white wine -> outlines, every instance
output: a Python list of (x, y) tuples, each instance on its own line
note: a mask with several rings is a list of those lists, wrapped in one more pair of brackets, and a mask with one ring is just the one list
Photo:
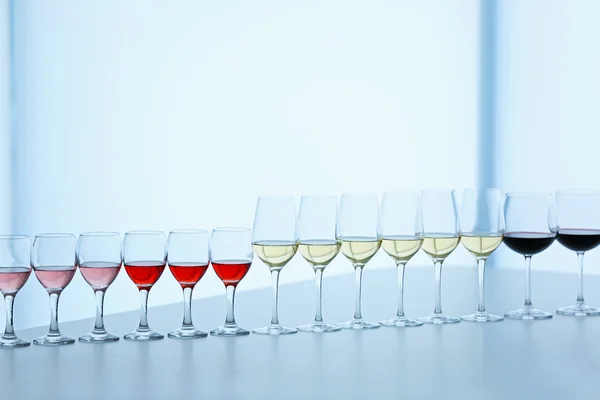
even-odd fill
[(450, 255), (460, 242), (460, 236), (451, 234), (438, 234), (434, 233), (432, 234), (426, 234), (423, 241), (422, 248), (434, 261), (442, 261)]
[(421, 247), (423, 241), (423, 237), (411, 236), (387, 236), (382, 239), (382, 249), (397, 262), (408, 262)]
[(341, 251), (347, 259), (351, 261), (354, 264), (366, 264), (377, 252), (381, 246), (381, 242), (378, 238), (366, 237), (341, 237)]
[(503, 240), (503, 236), (498, 234), (488, 234), (480, 232), (471, 232), (467, 233), (463, 233), (462, 236), (461, 241), (465, 248), (472, 254), (479, 259), (480, 258), (487, 258), (491, 253), (497, 249)]
[(333, 240), (312, 240), (308, 241), (303, 241), (299, 243), (299, 253), (314, 267), (318, 266), (325, 267), (336, 257), (340, 250), (341, 244), (339, 241)]
[(270, 268), (283, 268), (295, 254), (299, 245), (292, 241), (261, 241), (253, 243), (253, 249), (255, 254)]

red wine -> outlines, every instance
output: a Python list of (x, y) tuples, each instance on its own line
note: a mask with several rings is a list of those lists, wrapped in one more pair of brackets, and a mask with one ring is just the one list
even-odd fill
[(174, 277), (183, 288), (193, 288), (197, 283), (204, 275), (208, 268), (208, 264), (203, 264), (184, 262), (178, 263), (169, 263), (169, 268), (171, 272)]
[(0, 268), (0, 291), (4, 294), (14, 294), (18, 292), (23, 286), (26, 282), (30, 275), (31, 269), (27, 267), (11, 267), (9, 268)]
[(94, 289), (106, 289), (111, 285), (116, 278), (120, 270), (121, 265), (120, 263), (100, 262), (87, 262), (80, 264), (79, 269), (83, 277), (90, 286)]
[(529, 232), (508, 232), (504, 234), (504, 243), (512, 250), (523, 255), (530, 256), (541, 252), (548, 248), (554, 241), (557, 235), (553, 233)]
[(223, 282), (227, 286), (237, 286), (238, 284), (243, 278), (247, 273), (252, 263), (245, 260), (223, 260), (221, 261), (212, 261), (213, 267), (217, 275)]
[(125, 269), (128, 275), (133, 282), (140, 290), (144, 289), (149, 290), (155, 284), (162, 274), (165, 268), (165, 263), (157, 261), (133, 261), (125, 264)]
[(584, 252), (592, 249), (596, 247), (600, 244), (600, 230), (592, 229), (559, 229), (557, 237), (558, 242), (568, 249), (577, 252)]
[(60, 292), (70, 283), (76, 271), (75, 265), (67, 265), (65, 266), (45, 267), (34, 267), (34, 271), (36, 276), (44, 288), (49, 292)]

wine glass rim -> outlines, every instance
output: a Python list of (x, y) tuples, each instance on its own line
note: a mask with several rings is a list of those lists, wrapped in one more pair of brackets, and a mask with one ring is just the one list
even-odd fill
[(592, 195), (596, 195), (600, 194), (600, 190), (596, 189), (562, 189), (556, 191), (556, 194), (571, 194)]
[(95, 236), (99, 237), (110, 236), (119, 236), (119, 234), (118, 232), (108, 231), (90, 231), (88, 232), (84, 232), (79, 235), (82, 236)]
[(170, 231), (169, 230), (169, 234), (209, 234), (208, 230), (203, 229), (183, 228), (181, 229), (174, 229)]
[(19, 234), (15, 235), (0, 235), (0, 240), (16, 240), (29, 239), (31, 238), (27, 235), (24, 235)]
[(71, 238), (75, 238), (75, 235), (70, 233), (41, 233), (35, 235), (35, 238), (46, 238), (50, 239)]
[(251, 229), (246, 227), (215, 227), (217, 228), (213, 228), (213, 232), (251, 232)]
[(383, 195), (390, 194), (404, 194), (417, 195), (418, 193), (418, 191), (411, 190), (407, 189), (390, 189), (392, 190), (387, 190), (383, 192)]
[(133, 231), (128, 231), (124, 234), (127, 235), (164, 235), (164, 233), (163, 231), (153, 230), (131, 230)]
[(506, 192), (506, 197), (552, 197), (554, 193), (548, 192), (508, 192), (507, 194)]

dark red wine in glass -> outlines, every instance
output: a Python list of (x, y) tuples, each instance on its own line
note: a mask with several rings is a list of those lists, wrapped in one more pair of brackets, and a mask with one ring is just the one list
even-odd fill
[(183, 289), (188, 288), (194, 288), (198, 282), (205, 274), (208, 268), (209, 264), (201, 264), (190, 262), (180, 262), (175, 264), (171, 263), (169, 264), (169, 268), (172, 274), (177, 281)]
[(506, 232), (504, 235), (504, 243), (512, 250), (522, 255), (529, 256), (537, 254), (547, 249), (554, 241), (557, 235), (553, 233), (533, 232)]
[(165, 268), (165, 263), (157, 261), (133, 261), (125, 264), (125, 269), (128, 275), (133, 282), (140, 290), (144, 289), (149, 291), (158, 280), (162, 274)]
[(245, 260), (223, 260), (221, 261), (211, 261), (216, 274), (223, 282), (226, 286), (230, 286), (237, 287), (237, 286), (247, 273), (252, 263)]
[(557, 237), (558, 242), (568, 249), (577, 252), (585, 252), (591, 250), (600, 245), (600, 230), (592, 229), (559, 229)]

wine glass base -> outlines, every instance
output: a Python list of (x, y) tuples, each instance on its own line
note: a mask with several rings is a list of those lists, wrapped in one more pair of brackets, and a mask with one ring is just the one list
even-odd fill
[(294, 328), (290, 328), (279, 325), (271, 325), (266, 327), (254, 329), (251, 331), (255, 334), (264, 335), (276, 335), (293, 334), (298, 332), (298, 330)]
[(460, 318), (451, 317), (440, 315), (432, 315), (428, 317), (418, 318), (417, 320), (422, 322), (426, 324), (452, 324), (461, 322)]
[(53, 336), (47, 335), (33, 340), (34, 345), (47, 346), (55, 346), (66, 345), (75, 343), (75, 339), (61, 335)]
[(379, 328), (381, 324), (377, 323), (370, 322), (359, 320), (360, 321), (352, 320), (354, 321), (350, 321), (339, 324), (339, 326), (343, 329), (351, 329), (355, 330), (368, 329), (372, 329)]
[(83, 336), (78, 339), (80, 343), (97, 343), (116, 342), (120, 338), (107, 332), (101, 333), (97, 333), (91, 332)]
[(30, 346), (30, 342), (20, 339), (17, 337), (13, 337), (15, 338), (8, 339), (4, 338), (0, 338), (0, 348), (14, 348), (25, 347)]
[(137, 330), (123, 336), (124, 340), (133, 341), (150, 341), (164, 339), (164, 335), (158, 333), (150, 330), (144, 331)]
[(508, 312), (504, 314), (504, 317), (508, 319), (525, 320), (538, 320), (551, 319), (553, 315), (551, 313), (543, 311), (536, 309), (532, 306), (524, 306), (519, 309)]
[(600, 309), (595, 307), (590, 306), (584, 303), (582, 304), (577, 304), (572, 306), (562, 307), (557, 309), (556, 312), (557, 314), (567, 316), (596, 316), (600, 315)]
[(388, 320), (382, 321), (380, 322), (381, 326), (390, 327), (415, 327), (422, 326), (424, 322), (402, 317), (395, 317), (395, 318)]
[(335, 325), (331, 325), (322, 323), (318, 324), (313, 323), (313, 324), (299, 326), (297, 327), (298, 331), (316, 333), (320, 333), (340, 331), (342, 328), (339, 326)]
[(486, 312), (477, 312), (472, 314), (464, 316), (461, 317), (461, 320), (468, 322), (496, 322), (503, 321), (505, 317), (490, 314)]
[(193, 327), (187, 328), (182, 327), (174, 331), (168, 333), (168, 338), (179, 339), (189, 339), (204, 338), (208, 336), (208, 334)]
[(249, 331), (241, 328), (236, 325), (230, 326), (225, 325), (218, 328), (211, 330), (210, 333), (213, 336), (230, 337), (250, 335)]

